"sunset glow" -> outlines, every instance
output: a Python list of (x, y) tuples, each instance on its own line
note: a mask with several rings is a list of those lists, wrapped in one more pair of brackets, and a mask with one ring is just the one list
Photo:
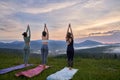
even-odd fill
[(120, 0), (1, 0), (0, 3), (0, 40), (23, 40), (21, 33), (25, 31), (28, 24), (29, 24), (31, 29), (32, 35), (32, 40), (40, 40), (42, 31), (43, 31), (44, 23), (46, 23), (49, 30), (50, 35), (50, 39), (55, 40), (64, 40), (65, 38), (67, 28), (69, 23), (71, 23), (71, 27), (72, 27), (76, 42), (80, 42), (87, 39), (94, 40), (106, 43), (113, 43), (115, 42), (120, 43)]

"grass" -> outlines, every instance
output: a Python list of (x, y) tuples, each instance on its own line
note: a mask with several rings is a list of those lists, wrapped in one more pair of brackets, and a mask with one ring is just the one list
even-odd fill
[[(80, 69), (79, 70), (74, 76), (72, 80), (120, 80), (120, 60), (118, 59), (96, 59), (84, 58), (76, 57), (75, 55), (74, 62), (74, 68)], [(1, 75), (0, 76), (0, 80), (46, 80), (47, 76), (48, 76), (53, 73), (54, 73), (59, 70), (60, 70), (66, 66), (66, 58), (64, 57), (49, 57), (48, 60), (48, 64), (52, 67), (47, 70), (46, 70), (40, 74), (32, 78), (27, 78), (23, 76), (19, 77), (16, 77), (15, 74), (16, 73), (21, 71), (30, 69), (35, 67), (41, 63), (40, 57), (39, 55), (37, 56), (30, 56), (29, 62), (35, 64), (34, 66), (29, 67), (22, 69), (14, 71)], [(0, 53), (0, 69), (1, 69), (9, 67), (16, 65), (21, 64), (23, 63), (22, 56), (22, 54), (19, 55), (7, 53)]]

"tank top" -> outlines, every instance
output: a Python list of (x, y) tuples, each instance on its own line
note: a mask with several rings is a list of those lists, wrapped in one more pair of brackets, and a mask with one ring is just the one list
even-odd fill
[(30, 37), (24, 37), (24, 42), (25, 42), (24, 48), (27, 49), (25, 48), (30, 48), (30, 46), (25, 43), (28, 43), (30, 42)]
[(73, 49), (73, 41), (74, 43), (73, 38), (72, 40), (68, 46), (68, 48), (72, 49), (71, 48)]

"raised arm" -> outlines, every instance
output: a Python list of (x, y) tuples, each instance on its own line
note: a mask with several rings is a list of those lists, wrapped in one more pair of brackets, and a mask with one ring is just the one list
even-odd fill
[(66, 38), (67, 36), (68, 31), (69, 33), (69, 27), (68, 25), (67, 33), (66, 34)]
[(28, 25), (29, 31), (29, 37), (31, 37), (31, 31), (29, 26)]
[(72, 31), (71, 24), (69, 24), (70, 31), (72, 35), (73, 40), (74, 39), (73, 32)]
[(29, 28), (29, 24), (27, 25), (26, 34), (28, 32)]
[(30, 29), (29, 24), (28, 24), (26, 32), (27, 34), (29, 31), (29, 36), (27, 37), (31, 37), (31, 33)]
[(47, 31), (47, 37), (49, 40), (49, 34), (48, 29), (45, 23), (45, 27), (44, 25), (45, 29), (46, 33)]

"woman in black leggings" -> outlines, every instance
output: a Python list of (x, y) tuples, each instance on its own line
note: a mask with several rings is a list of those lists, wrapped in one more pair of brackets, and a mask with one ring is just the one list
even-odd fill
[[(72, 32), (71, 25), (69, 24), (66, 36), (67, 50), (67, 54), (68, 66), (70, 70), (71, 70), (73, 66), (73, 62), (74, 52), (74, 46), (73, 48), (74, 42), (74, 37)], [(69, 31), (70, 29), (70, 33)]]

